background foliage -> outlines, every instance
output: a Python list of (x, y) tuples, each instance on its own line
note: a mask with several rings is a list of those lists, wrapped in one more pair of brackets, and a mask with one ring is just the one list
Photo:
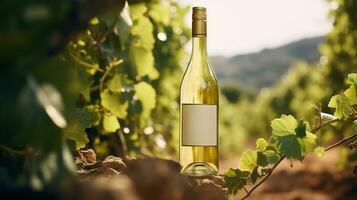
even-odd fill
[[(82, 131), (74, 130), (68, 132), (67, 136), (75, 141), (77, 148), (83, 148), (89, 141), (89, 146), (93, 146), (100, 155), (117, 154), (121, 155), (128, 152), (143, 153), (147, 154), (163, 152), (163, 149), (169, 150), (164, 153), (173, 152), (174, 143), (167, 145), (166, 141), (174, 142), (172, 133), (177, 125), (171, 122), (177, 121), (177, 111), (178, 105), (177, 100), (180, 77), (182, 72), (182, 61), (185, 54), (183, 47), (187, 42), (189, 37), (189, 30), (184, 23), (183, 18), (189, 8), (181, 8), (175, 3), (167, 1), (153, 1), (146, 3), (126, 4), (121, 12), (115, 11), (91, 20), (88, 30), (82, 33), (77, 40), (71, 43), (69, 47), (69, 54), (75, 62), (82, 81), (81, 99), (78, 103), (82, 111), (82, 117), (91, 118), (91, 122), (81, 127)], [(84, 128), (88, 128), (85, 133)]]

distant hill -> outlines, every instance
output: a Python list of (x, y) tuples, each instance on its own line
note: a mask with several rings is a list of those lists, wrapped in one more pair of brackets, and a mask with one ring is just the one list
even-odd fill
[(304, 60), (308, 62), (313, 62), (318, 60), (320, 55), (318, 51), (318, 46), (324, 41), (324, 37), (315, 37), (292, 42), (276, 48), (266, 49), (256, 53), (252, 53), (230, 57), (215, 56), (210, 58), (211, 61), (214, 67), (215, 72), (218, 78), (221, 83), (228, 82), (233, 83), (237, 83), (243, 88), (251, 90), (258, 90), (262, 88), (271, 86), (280, 79), (283, 74), (288, 70), (295, 61), (300, 60)]

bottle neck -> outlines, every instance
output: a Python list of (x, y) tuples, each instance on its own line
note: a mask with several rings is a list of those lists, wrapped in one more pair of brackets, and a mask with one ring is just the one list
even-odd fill
[(206, 40), (207, 40), (206, 36), (193, 36), (192, 39), (192, 58), (195, 57), (201, 57), (205, 58), (207, 57), (206, 44), (207, 43)]

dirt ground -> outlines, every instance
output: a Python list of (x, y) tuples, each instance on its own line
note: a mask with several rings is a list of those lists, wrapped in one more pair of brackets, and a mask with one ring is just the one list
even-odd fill
[[(145, 157), (133, 159), (109, 156), (103, 160), (97, 160), (93, 150), (83, 150), (76, 155), (77, 176), (74, 177), (55, 188), (49, 188), (41, 192), (37, 192), (26, 188), (2, 188), (2, 199), (40, 199), (71, 200), (95, 200), (99, 199), (114, 200), (228, 200), (228, 191), (225, 185), (224, 178), (220, 175), (197, 179), (185, 176), (180, 173), (180, 166), (176, 161)], [(357, 178), (353, 173), (353, 167), (357, 163), (353, 163), (343, 171), (336, 171), (335, 163), (340, 157), (338, 149), (327, 153), (323, 158), (307, 157), (303, 162), (294, 162), (292, 168), (290, 162), (286, 160), (279, 165), (269, 179), (260, 186), (248, 199), (253, 200), (348, 200), (357, 200)], [(221, 161), (221, 172), (228, 168), (239, 164), (239, 158)], [(236, 195), (236, 199), (240, 199), (244, 194), (244, 190)]]
[[(88, 186), (93, 188), (91, 196), (100, 195), (104, 193), (119, 195), (112, 199), (154, 200), (224, 200), (228, 199), (228, 193), (222, 176), (214, 176), (203, 179), (193, 179), (179, 174), (180, 166), (177, 162), (170, 160), (163, 160), (155, 158), (123, 159), (112, 156), (107, 157), (104, 161), (97, 161), (91, 155), (94, 153), (84, 151), (82, 156), (87, 163), (79, 169), (80, 185), (84, 191), (88, 190)], [(340, 157), (338, 149), (328, 152), (323, 158), (318, 158), (313, 155), (305, 158), (303, 163), (298, 161), (291, 162), (286, 160), (279, 165), (269, 179), (258, 188), (248, 199), (253, 200), (340, 200), (357, 199), (357, 178), (353, 173), (354, 162), (345, 169), (340, 171), (336, 170), (336, 163)], [(221, 161), (221, 174), (230, 167), (239, 165), (239, 158)], [(240, 199), (244, 195), (245, 191), (241, 191), (236, 195), (236, 199)], [(87, 195), (71, 199), (90, 199)], [(101, 188), (106, 190), (101, 192)]]

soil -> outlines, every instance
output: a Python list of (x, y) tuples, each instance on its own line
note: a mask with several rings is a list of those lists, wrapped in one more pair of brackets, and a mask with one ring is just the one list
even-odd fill
[[(72, 199), (95, 199), (104, 193), (112, 197), (107, 199), (144, 200), (223, 200), (228, 199), (228, 192), (225, 185), (223, 176), (212, 176), (201, 179), (196, 179), (187, 177), (180, 174), (180, 166), (176, 161), (154, 158), (122, 159), (118, 157), (110, 156), (103, 161), (96, 161), (95, 154), (92, 150), (89, 150), (80, 152), (79, 157), (83, 165), (78, 165), (80, 181), (80, 185), (86, 191), (89, 184), (92, 188), (90, 196), (76, 197)], [(353, 164), (341, 171), (336, 170), (335, 164), (340, 157), (337, 149), (326, 154), (323, 158), (319, 158), (312, 156), (305, 158), (304, 163), (298, 162), (291, 163), (287, 160), (281, 163), (281, 164), (267, 181), (260, 186), (248, 199), (267, 200), (275, 199), (284, 200), (330, 200), (339, 199), (348, 200), (357, 199), (357, 177), (353, 175)], [(227, 160), (221, 162), (222, 173), (226, 169), (232, 166), (238, 166), (239, 158)], [(241, 198), (245, 192), (241, 191), (234, 197), (237, 199)]]

